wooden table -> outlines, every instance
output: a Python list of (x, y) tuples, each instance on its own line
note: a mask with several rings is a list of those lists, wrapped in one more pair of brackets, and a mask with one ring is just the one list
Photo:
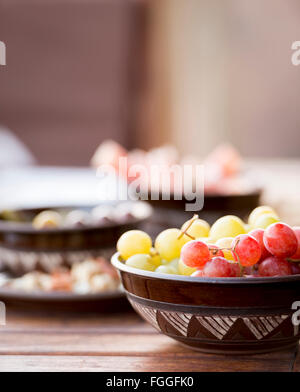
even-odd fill
[(300, 370), (300, 357), (296, 352), (290, 351), (252, 356), (221, 356), (198, 353), (181, 346), (169, 338), (158, 333), (149, 325), (132, 312), (107, 315), (68, 315), (24, 314), (8, 312), (7, 319), (7, 325), (0, 327), (0, 371), (277, 371), (292, 372)]

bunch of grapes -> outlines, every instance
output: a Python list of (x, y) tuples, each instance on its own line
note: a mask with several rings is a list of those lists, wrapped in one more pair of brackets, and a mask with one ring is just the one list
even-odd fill
[(248, 223), (244, 223), (239, 217), (228, 215), (220, 218), (210, 227), (208, 223), (196, 215), (180, 228), (172, 228), (162, 231), (152, 244), (152, 240), (148, 234), (139, 230), (132, 230), (125, 233), (121, 236), (117, 244), (117, 249), (121, 257), (127, 265), (138, 269), (167, 274), (173, 274), (200, 277), (250, 277), (281, 276), (300, 273), (300, 227), (292, 227), (279, 221), (279, 217), (271, 207), (262, 206), (253, 210), (248, 219)]

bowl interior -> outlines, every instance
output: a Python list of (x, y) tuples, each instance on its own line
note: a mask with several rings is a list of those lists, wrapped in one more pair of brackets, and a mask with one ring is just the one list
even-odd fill
[[(111, 228), (129, 224), (137, 224), (149, 218), (152, 213), (152, 208), (148, 203), (141, 201), (136, 201), (134, 202), (129, 202), (134, 212), (133, 216), (126, 218), (126, 220), (118, 222), (111, 221), (104, 224), (88, 224), (78, 227), (77, 226), (71, 227), (46, 228), (40, 230), (33, 228), (32, 223), (33, 218), (42, 211), (49, 210), (53, 210), (58, 212), (63, 216), (74, 210), (79, 210), (87, 212), (91, 212), (93, 207), (89, 206), (64, 207), (54, 206), (44, 206), (46, 207), (19, 209), (13, 210), (14, 219), (10, 220), (0, 219), (0, 232), (12, 231), (19, 232), (33, 233), (72, 232), (94, 229), (104, 229), (108, 227)], [(121, 203), (107, 203), (108, 206), (115, 207)]]

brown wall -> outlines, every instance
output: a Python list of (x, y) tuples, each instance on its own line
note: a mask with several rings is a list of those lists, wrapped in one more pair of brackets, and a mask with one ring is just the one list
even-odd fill
[(184, 153), (206, 154), (219, 143), (226, 141), (233, 143), (245, 156), (280, 157), (300, 157), (300, 66), (293, 66), (291, 62), (291, 43), (300, 40), (300, 0), (152, 0), (151, 4), (155, 10), (151, 26), (155, 42), (153, 53), (154, 62), (153, 73), (156, 89), (152, 89), (154, 114), (149, 134), (154, 134), (162, 141), (171, 141)]
[(143, 27), (143, 2), (124, 0), (89, 0), (85, 1), (67, 0), (0, 0), (0, 39), (7, 44), (7, 66), (0, 69), (0, 122), (16, 133), (29, 147), (41, 164), (57, 164), (76, 165), (87, 164), (98, 143), (105, 138), (114, 138), (128, 147), (133, 145), (134, 129), (133, 115), (136, 90), (135, 78), (137, 77)]

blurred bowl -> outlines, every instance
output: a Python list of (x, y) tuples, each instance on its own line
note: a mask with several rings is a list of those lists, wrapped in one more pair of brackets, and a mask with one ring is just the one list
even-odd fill
[[(103, 256), (109, 260), (114, 251), (116, 242), (122, 233), (128, 230), (134, 229), (147, 220), (152, 215), (152, 209), (146, 202), (132, 202), (133, 207), (138, 213), (117, 222), (110, 222), (71, 227), (47, 228), (38, 230), (33, 227), (31, 221), (34, 216), (40, 212), (49, 208), (27, 209), (22, 209), (13, 211), (19, 216), (21, 216), (24, 222), (8, 221), (0, 220), (0, 258), (5, 268), (17, 276), (38, 269), (46, 272), (50, 272), (60, 266), (69, 266), (76, 262), (92, 257)], [(60, 212), (65, 213), (75, 208), (55, 207), (54, 210)], [(75, 209), (87, 210), (91, 208), (81, 206)]]
[(292, 322), (292, 316), (295, 311), (291, 309), (293, 303), (300, 300), (300, 275), (263, 278), (201, 278), (176, 275), (168, 275), (134, 269), (125, 265), (117, 252), (112, 258), (112, 264), (119, 270), (124, 288), (129, 301), (135, 310), (148, 322), (159, 331), (168, 336), (193, 349), (209, 353), (226, 354), (252, 354), (270, 352), (290, 348), (297, 348), (300, 336), (298, 326), (294, 326)]
[(204, 204), (202, 209), (198, 211), (186, 211), (186, 203), (192, 203), (185, 198), (180, 196), (176, 199), (175, 195), (171, 195), (170, 200), (164, 200), (161, 193), (158, 200), (149, 200), (149, 202), (153, 208), (153, 213), (151, 217), (151, 226), (146, 230), (150, 230), (154, 237), (157, 235), (163, 230), (170, 227), (179, 227), (187, 220), (191, 218), (194, 213), (199, 215), (200, 218), (205, 220), (211, 224), (221, 217), (227, 214), (237, 216), (244, 220), (249, 215), (252, 210), (258, 206), (261, 194), (262, 193), (260, 189), (255, 189), (250, 192), (239, 194), (205, 194), (204, 199)]

